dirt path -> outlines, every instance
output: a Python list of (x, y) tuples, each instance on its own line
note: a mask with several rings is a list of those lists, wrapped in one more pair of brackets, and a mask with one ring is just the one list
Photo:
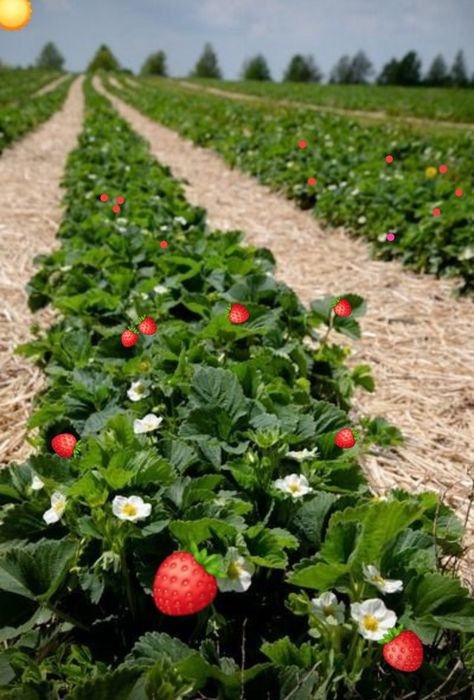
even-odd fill
[(73, 83), (63, 109), (13, 147), (5, 151), (0, 159), (0, 190), (2, 194), (0, 201), (0, 297), (3, 303), (0, 313), (0, 427), (2, 437), (0, 443), (0, 464), (25, 458), (31, 450), (25, 440), (25, 423), (31, 411), (31, 400), (41, 387), (43, 374), (27, 360), (13, 354), (15, 346), (30, 339), (29, 327), (31, 323), (51, 319), (51, 311), (46, 311), (34, 316), (29, 312), (24, 287), (34, 273), (33, 259), (36, 255), (49, 252), (57, 246), (55, 237), (60, 218), (62, 192), (59, 185), (64, 169), (68, 153), (74, 148), (81, 127), (83, 110), (82, 78)]
[(47, 84), (33, 95), (33, 97), (40, 96), (51, 92), (64, 82), (70, 77), (68, 73), (58, 78)]
[(293, 100), (282, 100), (271, 98), (266, 98), (246, 93), (242, 93), (199, 85), (185, 81), (179, 81), (178, 84), (186, 88), (240, 101), (260, 102), (267, 106), (272, 105), (294, 108), (294, 107), (309, 109), (320, 112), (328, 112), (356, 118), (364, 120), (369, 120), (397, 122), (420, 126), (442, 127), (469, 130), (474, 130), (474, 124), (445, 121), (405, 116), (394, 116), (382, 111), (367, 111), (346, 109)]
[[(237, 170), (232, 170), (212, 151), (197, 147), (171, 130), (147, 118), (115, 97), (108, 95), (113, 104), (132, 126), (150, 142), (152, 152), (159, 161), (170, 166), (175, 176), (186, 181), (186, 195), (191, 202), (206, 208), (211, 228), (245, 230), (248, 244), (270, 247), (277, 260), (277, 275), (296, 291), (305, 303), (318, 296), (354, 291), (367, 299), (368, 312), (362, 321), (363, 339), (352, 344), (355, 351), (351, 363), (369, 363), (376, 379), (376, 393), (359, 392), (355, 402), (355, 410), (364, 415), (381, 415), (401, 428), (407, 439), (406, 445), (387, 454), (367, 457), (365, 466), (375, 490), (379, 493), (395, 485), (412, 490), (433, 489), (444, 494), (464, 520), (468, 509), (468, 498), (472, 488), (474, 412), (474, 308), (471, 300), (453, 300), (454, 282), (416, 274), (402, 268), (399, 262), (371, 261), (368, 243), (350, 238), (343, 230), (323, 230), (313, 217)], [(474, 517), (471, 513), (468, 538), (470, 562), (474, 562)]]

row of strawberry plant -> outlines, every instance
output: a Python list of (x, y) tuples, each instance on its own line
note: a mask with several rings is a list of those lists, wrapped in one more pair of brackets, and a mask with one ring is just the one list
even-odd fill
[(4, 106), (9, 103), (13, 103), (30, 96), (50, 82), (62, 75), (57, 71), (53, 71), (38, 69), (8, 69), (0, 70), (0, 105)]
[[(165, 82), (149, 81), (137, 90), (124, 85), (121, 91), (109, 83), (108, 88), (146, 114), (175, 129), (201, 146), (214, 148), (232, 165), (247, 171), (262, 182), (282, 191), (305, 209), (312, 209), (319, 219), (331, 225), (344, 225), (372, 242), (375, 254), (384, 259), (399, 257), (412, 268), (440, 275), (456, 275), (463, 279), (462, 289), (472, 291), (474, 284), (472, 229), (474, 206), (472, 156), (474, 149), (474, 133), (421, 133), (410, 128), (389, 124), (364, 126), (345, 117), (321, 113), (301, 108), (296, 109), (241, 103), (208, 94), (197, 94)], [(388, 231), (395, 233), (395, 240), (387, 244)], [(438, 173), (438, 167), (447, 164), (447, 173)], [(390, 165), (384, 160), (388, 154), (394, 158)], [(299, 141), (304, 141), (308, 147), (298, 148)], [(440, 209), (441, 215), (432, 214)]]
[(64, 103), (72, 81), (71, 77), (49, 93), (33, 97), (28, 90), (20, 91), (21, 98), (16, 97), (14, 101), (5, 98), (5, 104), (0, 104), (0, 153), (8, 146), (45, 121), (54, 113), (60, 109)]
[(277, 100), (293, 100), (317, 105), (351, 110), (384, 112), (388, 115), (470, 123), (474, 122), (474, 91), (470, 89), (383, 86), (369, 85), (322, 85), (303, 83), (275, 83), (264, 81), (228, 81), (209, 79), (192, 79), (195, 83), (203, 86), (255, 95), (265, 99), (269, 98)]
[[(396, 442), (398, 433), (380, 419), (361, 421), (359, 443), (344, 451), (333, 443), (336, 432), (350, 424), (347, 411), (353, 386), (372, 388), (368, 367), (345, 368), (346, 351), (328, 339), (327, 328), (357, 336), (364, 302), (355, 295), (346, 295), (353, 307), (353, 317), (333, 319), (329, 299), (315, 301), (308, 312), (290, 289), (273, 278), (274, 260), (269, 250), (241, 246), (242, 234), (207, 230), (203, 211), (186, 203), (180, 183), (152, 159), (144, 143), (86, 83), (87, 114), (78, 149), (70, 157), (65, 180), (67, 209), (60, 229), (61, 249), (40, 258), (41, 268), (29, 286), (31, 309), (51, 303), (60, 315), (53, 326), (21, 349), (44, 368), (47, 380), (30, 422), (37, 452), (24, 463), (0, 472), (0, 621), (2, 698), (89, 700), (186, 697), (247, 698), (363, 698), (380, 700), (399, 688), (432, 690), (443, 682), (448, 692), (467, 684), (473, 663), (474, 602), (456, 578), (440, 571), (439, 556), (460, 554), (462, 526), (433, 493), (414, 496), (397, 489), (383, 500), (373, 498), (358, 461), (371, 442)], [(195, 546), (211, 551), (220, 568), (217, 597), (196, 616), (163, 615), (153, 603), (152, 586), (158, 566), (177, 550), (193, 551)], [(404, 674), (381, 666), (380, 638), (397, 621), (417, 633), (425, 645), (425, 661), (418, 673)], [(144, 314), (157, 319), (158, 331), (126, 349), (119, 340), (124, 327)], [(81, 452), (68, 460), (51, 451), (51, 438), (63, 432), (73, 433), (83, 443)], [(242, 302), (250, 311), (250, 321), (236, 326), (227, 321), (227, 303)], [(119, 217), (99, 197), (102, 192), (125, 199)]]

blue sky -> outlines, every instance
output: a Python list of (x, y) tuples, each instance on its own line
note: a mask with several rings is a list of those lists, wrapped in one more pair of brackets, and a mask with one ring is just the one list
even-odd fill
[(137, 71), (149, 52), (162, 49), (167, 53), (170, 73), (175, 76), (187, 76), (207, 40), (215, 46), (225, 78), (237, 78), (244, 59), (258, 52), (265, 53), (274, 78), (279, 79), (292, 53), (312, 53), (326, 76), (342, 53), (352, 54), (362, 47), (372, 60), (377, 70), (391, 57), (399, 57), (412, 48), (418, 49), (425, 70), (436, 53), (442, 52), (450, 64), (458, 48), (464, 49), (470, 73), (474, 73), (474, 0), (31, 0), (33, 15), (31, 23), (20, 32), (0, 31), (0, 58), (12, 64), (27, 65), (33, 62), (46, 41), (53, 40), (66, 58), (66, 68), (75, 71), (83, 70), (100, 43), (108, 44), (123, 66)]

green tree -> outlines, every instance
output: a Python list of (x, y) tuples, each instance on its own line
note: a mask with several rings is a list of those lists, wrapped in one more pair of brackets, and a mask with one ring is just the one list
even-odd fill
[(291, 59), (283, 77), (283, 81), (288, 82), (321, 82), (322, 75), (319, 69), (315, 63), (313, 57), (309, 55), (305, 57), (300, 54), (296, 54)]
[(141, 75), (150, 75), (167, 76), (168, 72), (166, 62), (166, 54), (161, 50), (156, 52), (149, 55), (145, 61), (142, 67), (141, 71)]
[(353, 84), (363, 84), (367, 83), (369, 78), (373, 73), (373, 66), (371, 62), (363, 51), (359, 51), (351, 60), (347, 54), (341, 57), (331, 73), (330, 83)]
[(36, 65), (38, 68), (54, 70), (62, 70), (64, 63), (64, 57), (53, 42), (47, 42), (41, 51), (36, 61)]
[(102, 45), (98, 50), (87, 68), (88, 72), (92, 72), (100, 70), (111, 71), (116, 71), (120, 70), (120, 64), (111, 51), (106, 45)]
[(241, 75), (243, 79), (248, 80), (268, 81), (272, 79), (267, 62), (263, 55), (259, 54), (244, 62)]
[(452, 84), (457, 87), (464, 87), (468, 86), (469, 82), (467, 66), (466, 65), (463, 51), (459, 50), (456, 55), (451, 70), (450, 76)]
[(410, 51), (399, 61), (392, 59), (386, 63), (376, 81), (380, 84), (391, 85), (389, 84), (409, 86), (420, 84), (421, 74), (421, 61), (415, 51)]
[(222, 75), (218, 62), (217, 54), (215, 52), (211, 44), (206, 43), (202, 53), (196, 64), (192, 75), (193, 77), (208, 78), (213, 78), (220, 79)]
[(424, 81), (426, 85), (436, 87), (449, 85), (450, 80), (448, 70), (445, 60), (441, 54), (438, 54), (434, 59), (428, 71)]

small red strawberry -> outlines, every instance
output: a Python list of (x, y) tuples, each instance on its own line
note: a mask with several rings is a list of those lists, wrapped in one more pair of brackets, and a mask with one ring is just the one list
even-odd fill
[(121, 342), (124, 347), (130, 347), (136, 344), (139, 339), (139, 335), (134, 328), (127, 328), (121, 335)]
[(413, 672), (418, 670), (422, 666), (424, 653), (422, 643), (420, 639), (414, 632), (405, 630), (401, 627), (390, 630), (383, 638), (380, 642), (383, 646), (382, 654), (385, 660), (388, 664), (397, 670), (405, 672)]
[(249, 318), (249, 313), (246, 307), (238, 303), (234, 303), (229, 305), (227, 310), (229, 311), (228, 319), (231, 323), (236, 324), (240, 324), (246, 322)]
[(339, 299), (333, 307), (334, 312), (337, 316), (346, 317), (350, 316), (352, 312), (352, 307), (348, 300), (343, 298)]
[(193, 553), (182, 551), (176, 552), (167, 557), (159, 567), (156, 573), (153, 585), (153, 595), (156, 606), (162, 613), (173, 616), (182, 616), (197, 613), (212, 603), (217, 593), (217, 583), (214, 575), (219, 573), (216, 562), (220, 558), (215, 555), (209, 557), (204, 549), (201, 553), (193, 546)]
[(143, 317), (138, 324), (138, 329), (142, 334), (149, 335), (153, 335), (157, 332), (157, 327), (156, 323), (153, 318), (149, 317)]
[(351, 429), (347, 428), (343, 428), (335, 435), (334, 441), (335, 445), (343, 449), (352, 448), (356, 443), (356, 436)]
[(78, 448), (79, 444), (77, 440), (74, 435), (67, 433), (62, 433), (52, 438), (51, 445), (54, 451), (60, 456), (64, 458), (69, 458), (78, 453)]

